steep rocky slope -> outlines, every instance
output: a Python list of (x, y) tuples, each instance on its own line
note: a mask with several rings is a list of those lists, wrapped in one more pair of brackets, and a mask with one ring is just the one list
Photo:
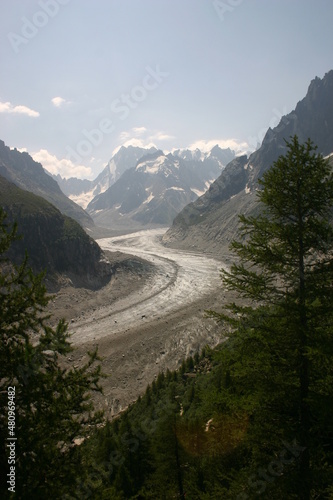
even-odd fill
[[(224, 166), (218, 155), (224, 151), (217, 147), (214, 152), (201, 159), (194, 159), (188, 156), (190, 152), (184, 152), (187, 159), (183, 158), (181, 152), (177, 154), (165, 154), (161, 151), (146, 155), (139, 160), (134, 168), (128, 169), (113, 186), (100, 195), (95, 197), (87, 208), (97, 225), (112, 227), (125, 224), (133, 226), (140, 224), (142, 227), (146, 225), (169, 225), (180, 210), (188, 203), (194, 200), (206, 191), (209, 186), (220, 173)], [(233, 157), (232, 151), (228, 157)]]
[(48, 175), (40, 163), (35, 162), (29, 154), (25, 152), (21, 153), (15, 149), (13, 150), (6, 146), (4, 142), (0, 140), (0, 175), (20, 188), (31, 192), (38, 196), (42, 197), (51, 203), (56, 207), (64, 214), (74, 219), (84, 227), (92, 227), (94, 224), (90, 216), (80, 207), (66, 197), (58, 186), (57, 182)]
[[(65, 195), (85, 209), (92, 200), (106, 191), (123, 175), (125, 171), (135, 167), (140, 159), (146, 156), (158, 152), (155, 147), (146, 148), (130, 146), (122, 146), (111, 158), (106, 166), (96, 179), (92, 180), (72, 178), (64, 179), (60, 175), (52, 176), (57, 182)], [(214, 168), (218, 164), (223, 168), (234, 158), (235, 154), (230, 148), (222, 149), (217, 145), (210, 151), (204, 153), (198, 149), (194, 150), (182, 149), (174, 150), (171, 154), (186, 161), (197, 161), (204, 162), (208, 169), (210, 164)], [(221, 173), (217, 171), (214, 178)]]
[(58, 183), (63, 193), (76, 203), (85, 209), (87, 206), (95, 197), (104, 192), (116, 182), (127, 169), (135, 167), (136, 163), (142, 156), (153, 153), (158, 150), (154, 147), (147, 149), (139, 147), (130, 146), (126, 147), (122, 146), (112, 157), (101, 173), (92, 181), (85, 179), (84, 180), (75, 178), (64, 179), (59, 175), (53, 177)]
[(6, 222), (10, 224), (17, 220), (18, 228), (18, 233), (23, 238), (13, 243), (8, 256), (17, 263), (21, 263), (27, 250), (29, 258), (29, 265), (37, 272), (46, 270), (48, 279), (67, 276), (74, 284), (91, 287), (98, 287), (107, 282), (111, 275), (111, 268), (99, 246), (82, 228), (76, 221), (64, 215), (56, 208), (44, 199), (29, 192), (21, 189), (0, 176), (0, 194), (1, 206), (7, 214)]
[(318, 152), (326, 156), (333, 152), (333, 70), (325, 75), (323, 79), (316, 78), (311, 82), (306, 97), (299, 102), (294, 111), (283, 117), (277, 127), (268, 130), (266, 134), (261, 147), (249, 157), (245, 156), (237, 158), (230, 162), (217, 180), (213, 183), (205, 194), (193, 203), (186, 206), (175, 219), (172, 226), (164, 236), (163, 241), (167, 245), (183, 248), (189, 248), (221, 254), (227, 252), (229, 241), (235, 237), (238, 225), (238, 214), (251, 212), (257, 209), (255, 192), (258, 180), (280, 155), (286, 152), (286, 141), (296, 134), (301, 142), (305, 142), (309, 137), (318, 147)]

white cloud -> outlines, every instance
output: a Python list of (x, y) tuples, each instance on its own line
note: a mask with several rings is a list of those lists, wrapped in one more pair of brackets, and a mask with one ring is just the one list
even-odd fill
[(28, 116), (33, 118), (38, 117), (40, 116), (39, 112), (35, 111), (30, 108), (26, 106), (22, 105), (13, 106), (10, 102), (0, 102), (0, 113), (11, 113), (24, 114)]
[(122, 144), (125, 140), (126, 142), (131, 136), (130, 132), (124, 131), (119, 134), (119, 140)]
[(156, 132), (148, 138), (151, 140), (162, 141), (166, 141), (175, 139), (175, 137), (167, 134), (162, 131), (157, 131), (159, 132)]
[(63, 105), (66, 101), (65, 99), (59, 96), (55, 97), (51, 99), (52, 104), (56, 107), (59, 107)]
[(236, 153), (245, 152), (249, 150), (249, 146), (247, 142), (241, 142), (234, 139), (214, 139), (210, 140), (198, 140), (188, 146), (188, 149), (193, 150), (197, 149), (197, 148), (203, 152), (208, 152), (216, 145), (223, 149), (229, 148), (235, 151)]
[(147, 131), (146, 127), (135, 127), (131, 130), (137, 135), (141, 135), (143, 134)]
[[(175, 139), (175, 136), (170, 135), (163, 131), (159, 131), (148, 129), (144, 127), (135, 127), (127, 131), (123, 131), (118, 135), (119, 146), (112, 151), (112, 156), (118, 152), (121, 146), (132, 146), (144, 148), (156, 147), (158, 149), (163, 149), (166, 153), (168, 145), (164, 143), (168, 141), (172, 143)], [(223, 149), (229, 148), (234, 151), (238, 155), (247, 153), (252, 149), (246, 141), (240, 141), (233, 138), (225, 139), (220, 139), (201, 140), (197, 140), (185, 148), (192, 150), (199, 149), (203, 152), (209, 152), (213, 147), (217, 145)]]
[(122, 141), (126, 141), (129, 139), (141, 136), (146, 135), (147, 131), (146, 127), (133, 127), (133, 128), (127, 131), (122, 131), (119, 135), (119, 141), (124, 142)]
[(147, 148), (155, 147), (157, 148), (156, 144), (155, 144), (151, 142), (147, 142), (147, 140), (136, 138), (130, 138), (117, 147), (112, 151), (112, 156), (114, 156), (119, 150), (122, 146), (126, 147), (130, 146), (143, 148)]
[(156, 147), (157, 149), (163, 147), (158, 143), (165, 141), (173, 140), (174, 136), (169, 135), (162, 131), (150, 130), (143, 126), (141, 127), (134, 127), (127, 131), (123, 131), (119, 134), (118, 138), (120, 145), (112, 151), (112, 156), (117, 153), (121, 146), (127, 147), (128, 146), (132, 146), (144, 148)]
[(76, 177), (83, 179), (89, 178), (92, 176), (92, 172), (91, 168), (83, 165), (77, 165), (68, 159), (64, 158), (59, 160), (55, 155), (50, 154), (46, 149), (42, 149), (37, 152), (31, 154), (34, 160), (42, 164), (43, 167), (49, 172), (55, 175), (60, 174), (64, 178)]

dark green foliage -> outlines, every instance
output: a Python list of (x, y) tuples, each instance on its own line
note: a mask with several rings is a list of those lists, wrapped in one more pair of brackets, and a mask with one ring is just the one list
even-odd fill
[(194, 367), (194, 361), (192, 357), (188, 357), (186, 361), (186, 370), (188, 371), (192, 371)]
[(1, 456), (1, 498), (6, 498), (9, 494), (5, 478), (8, 473), (7, 450), (5, 444), (8, 436), (7, 415), (8, 387), (15, 387), (15, 391), (16, 483), (16, 498), (59, 498), (63, 495), (76, 492), (76, 483), (87, 474), (79, 451), (74, 444), (74, 439), (86, 437), (92, 431), (92, 426), (101, 420), (101, 414), (94, 413), (89, 394), (91, 390), (99, 390), (100, 367), (94, 365), (97, 359), (97, 352), (90, 353), (87, 363), (81, 368), (66, 370), (62, 367), (63, 356), (72, 350), (68, 340), (67, 326), (64, 321), (60, 321), (55, 329), (48, 326), (48, 317), (44, 312), (48, 301), (42, 275), (34, 276), (25, 259), (20, 266), (13, 265), (4, 257), (16, 236), (16, 226), (11, 230), (6, 226), (5, 215), (0, 209), (0, 397), (1, 403), (0, 430), (2, 451)]
[[(180, 377), (169, 371), (167, 375), (160, 374), (154, 384), (155, 392), (149, 385), (144, 397), (129, 409), (118, 419), (108, 424), (83, 445), (83, 452), (86, 456), (93, 457), (93, 462), (100, 471), (101, 485), (95, 492), (97, 498), (104, 498), (105, 492), (115, 490), (120, 498), (168, 499), (173, 498), (198, 498), (205, 492), (215, 491), (215, 478), (210, 486), (206, 484), (206, 476), (213, 466), (214, 474), (220, 470), (220, 462), (216, 463), (216, 458), (221, 456), (223, 446), (217, 445), (219, 437), (215, 438), (212, 428), (206, 431), (207, 423), (216, 413), (215, 403), (210, 398), (212, 391), (217, 390), (215, 386), (217, 376), (214, 370), (221, 370), (211, 356), (212, 370), (208, 380), (206, 374), (200, 372), (200, 365), (193, 365), (193, 371), (197, 370), (195, 377)], [(223, 430), (224, 434), (231, 434), (229, 417), (228, 428)], [(232, 438), (236, 444), (238, 439), (235, 434)], [(238, 422), (237, 433), (241, 433)]]
[(22, 238), (14, 241), (8, 250), (8, 257), (17, 264), (21, 263), (27, 250), (29, 257), (29, 264), (36, 273), (46, 270), (48, 279), (55, 273), (69, 273), (76, 276), (80, 281), (88, 285), (96, 286), (98, 282), (105, 283), (109, 278), (111, 271), (107, 266), (100, 263), (101, 255), (101, 250), (97, 244), (82, 228), (79, 223), (63, 214), (50, 203), (43, 198), (32, 193), (21, 189), (0, 176), (0, 189), (1, 207), (6, 211), (8, 223), (18, 222), (18, 231)]
[(238, 259), (229, 272), (222, 272), (225, 285), (239, 293), (239, 299), (220, 312), (210, 312), (211, 316), (227, 326), (229, 337), (215, 350), (207, 348), (199, 355), (183, 360), (178, 372), (167, 372), (148, 387), (145, 396), (118, 419), (95, 434), (85, 445), (87, 456), (95, 451), (96, 465), (110, 472), (101, 479), (95, 498), (105, 498), (105, 492), (131, 499), (245, 499), (332, 499), (333, 467), (333, 360), (333, 297), (332, 230), (333, 183), (331, 169), (309, 142), (301, 146), (295, 137), (288, 146), (288, 155), (280, 158), (264, 176), (258, 194), (262, 209), (257, 216), (241, 218), (240, 241), (232, 243)]
[(333, 180), (331, 167), (316, 151), (310, 141), (302, 146), (295, 136), (288, 145), (288, 153), (276, 161), (273, 167), (264, 174), (257, 197), (263, 208), (259, 216), (241, 217), (241, 241), (233, 242), (232, 247), (239, 259), (230, 272), (222, 271), (224, 284), (230, 289), (236, 290), (248, 305), (244, 306), (241, 302), (230, 304), (224, 312), (210, 314), (233, 327), (232, 350), (224, 359), (230, 366), (228, 383), (242, 388), (237, 396), (252, 417), (252, 461), (255, 465), (269, 458), (282, 439), (295, 439), (304, 447), (297, 466), (290, 470), (290, 477), (279, 481), (279, 488), (285, 488), (285, 495), (297, 495), (303, 499), (309, 499), (313, 493), (322, 494), (324, 485), (333, 479), (332, 463), (333, 439), (333, 427), (329, 420), (333, 402), (332, 382), (333, 258), (333, 231), (331, 220), (333, 201)]
[(163, 372), (159, 373), (159, 374), (157, 378), (156, 385), (158, 390), (160, 390), (164, 385), (165, 380), (165, 376)]

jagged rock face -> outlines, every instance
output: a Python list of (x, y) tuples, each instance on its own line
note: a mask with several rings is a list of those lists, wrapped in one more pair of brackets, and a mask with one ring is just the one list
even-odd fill
[[(132, 230), (150, 226), (170, 225), (173, 219), (182, 208), (206, 191), (208, 187), (218, 176), (228, 162), (236, 155), (230, 148), (222, 149), (217, 145), (208, 152), (179, 149), (167, 155), (153, 147), (148, 149), (130, 146), (120, 148), (118, 152), (113, 156), (104, 169), (94, 181), (75, 179), (63, 179), (59, 176), (54, 177), (65, 194), (90, 212), (97, 225), (102, 226)], [(156, 166), (145, 169), (144, 162), (156, 162)], [(164, 166), (160, 165), (159, 157), (165, 157), (163, 161)]]
[(55, 175), (51, 174), (52, 177), (58, 184), (63, 193), (67, 196), (73, 196), (75, 197), (80, 195), (83, 193), (89, 192), (94, 186), (94, 182), (90, 180), (86, 179), (80, 179), (72, 177), (67, 179), (61, 177), (60, 174)]
[(193, 160), (200, 161), (209, 160), (207, 159), (220, 161), (220, 166), (226, 166), (235, 156), (235, 152), (228, 148), (221, 149), (219, 145), (215, 145), (210, 151), (205, 153), (198, 149), (193, 150), (185, 149), (178, 149), (173, 151), (173, 155), (181, 158), (188, 161)]
[(246, 155), (233, 160), (228, 165), (221, 176), (209, 187), (208, 191), (195, 202), (185, 207), (175, 219), (174, 222), (174, 226), (181, 226), (186, 233), (188, 227), (202, 222), (207, 216), (209, 212), (213, 211), (217, 206), (236, 194), (240, 191), (245, 188), (248, 179), (247, 172), (244, 168), (247, 161)]
[(203, 159), (192, 159), (203, 155), (197, 151), (178, 151), (174, 154), (165, 154), (161, 151), (157, 151), (152, 154), (145, 155), (138, 161), (135, 167), (126, 171), (115, 184), (102, 194), (94, 198), (87, 208), (97, 224), (113, 226), (116, 220), (121, 217), (120, 224), (126, 221), (133, 224), (138, 223), (142, 225), (169, 225), (180, 210), (188, 203), (195, 200), (200, 195), (205, 192), (211, 183), (220, 173), (224, 166), (218, 155), (223, 158), (234, 156), (231, 151), (224, 151), (217, 147), (214, 154), (205, 155)]
[(110, 227), (117, 214), (122, 218), (143, 224), (168, 224), (183, 206), (196, 198), (195, 193), (185, 189), (179, 177), (179, 172), (181, 160), (173, 157), (164, 155), (162, 151), (142, 157), (135, 167), (126, 171), (115, 184), (104, 193), (98, 196), (86, 208), (98, 224), (102, 215), (108, 214)]
[(89, 215), (80, 207), (70, 200), (63, 194), (55, 180), (50, 177), (43, 168), (41, 164), (34, 161), (29, 154), (25, 152), (21, 153), (15, 149), (13, 150), (6, 146), (4, 142), (0, 140), (0, 175), (20, 188), (31, 192), (38, 196), (42, 197), (58, 208), (61, 212), (77, 221), (84, 227), (92, 227), (94, 224)]
[(333, 69), (322, 79), (317, 77), (310, 84), (306, 97), (297, 104), (295, 110), (283, 117), (277, 127), (268, 130), (265, 136), (261, 147), (249, 157), (249, 163), (255, 167), (252, 178), (256, 180), (261, 177), (264, 171), (271, 166), (281, 154), (285, 154), (286, 150), (286, 142), (296, 134), (302, 144), (310, 138), (314, 144), (318, 146), (318, 151), (325, 156), (329, 154), (333, 151)]
[(48, 278), (57, 274), (65, 274), (74, 281), (85, 286), (97, 287), (107, 282), (111, 275), (111, 267), (104, 258), (102, 251), (96, 242), (88, 236), (78, 223), (69, 217), (62, 215), (60, 211), (43, 199), (19, 188), (0, 176), (0, 187), (1, 205), (7, 214), (7, 223), (11, 224), (16, 221), (18, 225), (18, 233), (23, 238), (13, 243), (9, 253), (9, 258), (18, 264), (22, 262), (26, 250), (29, 258), (29, 264), (36, 273), (46, 269)]
[(154, 147), (147, 149), (139, 147), (130, 146), (126, 147), (122, 147), (114, 155), (103, 170), (96, 179), (91, 181), (86, 179), (82, 180), (76, 178), (62, 179), (60, 175), (53, 176), (58, 183), (62, 191), (71, 199), (85, 209), (92, 200), (97, 196), (103, 193), (113, 185), (127, 169), (133, 168), (141, 157), (147, 154), (152, 154), (158, 150)]
[(316, 78), (311, 82), (306, 97), (298, 103), (294, 111), (283, 117), (277, 127), (268, 130), (265, 136), (261, 147), (248, 158), (244, 156), (231, 161), (205, 194), (193, 203), (185, 207), (175, 219), (172, 226), (167, 232), (163, 239), (165, 244), (183, 248), (194, 247), (200, 250), (211, 250), (218, 251), (217, 241), (224, 252), (225, 247), (222, 243), (234, 238), (238, 227), (238, 214), (256, 210), (256, 201), (255, 192), (258, 180), (263, 174), (287, 150), (286, 143), (292, 136), (297, 135), (301, 143), (311, 139), (318, 147), (318, 151), (325, 156), (333, 152), (333, 69), (322, 79)]

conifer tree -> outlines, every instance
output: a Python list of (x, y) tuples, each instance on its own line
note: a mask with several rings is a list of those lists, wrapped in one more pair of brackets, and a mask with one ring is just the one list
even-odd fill
[(296, 439), (302, 451), (296, 464), (289, 468), (295, 474), (288, 484), (287, 473), (270, 485), (268, 479), (264, 487), (281, 488), (283, 483), (285, 497), (309, 500), (314, 492), (319, 495), (324, 486), (332, 483), (333, 447), (332, 406), (333, 306), (333, 235), (332, 218), (333, 196), (333, 175), (328, 162), (319, 154), (310, 140), (302, 145), (295, 135), (287, 145), (287, 153), (276, 161), (259, 182), (258, 198), (261, 210), (259, 215), (241, 216), (240, 239), (230, 245), (238, 259), (229, 271), (222, 270), (222, 281), (228, 289), (237, 291), (240, 300), (228, 305), (222, 313), (210, 311), (211, 316), (232, 326), (228, 349), (224, 353), (225, 362), (229, 358), (228, 376), (230, 388), (240, 387), (245, 407), (252, 413), (252, 422), (257, 422), (258, 453), (254, 460), (267, 449), (266, 460), (272, 455), (272, 449), (289, 436), (291, 440)]
[(153, 496), (149, 496), (146, 491), (146, 498), (169, 498), (176, 497), (181, 499), (185, 499), (184, 484), (184, 471), (183, 466), (184, 452), (180, 443), (178, 434), (180, 423), (180, 407), (178, 401), (172, 392), (167, 405), (165, 408), (163, 415), (159, 418), (156, 430), (153, 437), (152, 449), (154, 459), (153, 463), (155, 470), (147, 482), (149, 487), (148, 489), (152, 492)]
[[(6, 215), (0, 208), (0, 395), (1, 411), (0, 415), (1, 461), (1, 479), (0, 494), (1, 498), (59, 498), (63, 495), (74, 494), (85, 473), (77, 448), (74, 444), (75, 438), (85, 438), (91, 431), (91, 427), (101, 420), (101, 413), (94, 412), (90, 397), (90, 390), (99, 390), (100, 367), (95, 365), (97, 358), (97, 352), (90, 353), (88, 361), (83, 367), (65, 370), (61, 362), (62, 357), (71, 351), (66, 322), (60, 321), (55, 329), (49, 326), (49, 316), (44, 312), (49, 300), (43, 281), (43, 274), (35, 276), (28, 265), (27, 257), (20, 265), (15, 265), (5, 257), (12, 243), (17, 237), (17, 227), (9, 228), (6, 224)], [(8, 456), (8, 413), (10, 409), (15, 415), (15, 426), (10, 437), (15, 437), (15, 495), (8, 491), (6, 480), (9, 471)], [(9, 392), (14, 393), (13, 404), (9, 405)]]

